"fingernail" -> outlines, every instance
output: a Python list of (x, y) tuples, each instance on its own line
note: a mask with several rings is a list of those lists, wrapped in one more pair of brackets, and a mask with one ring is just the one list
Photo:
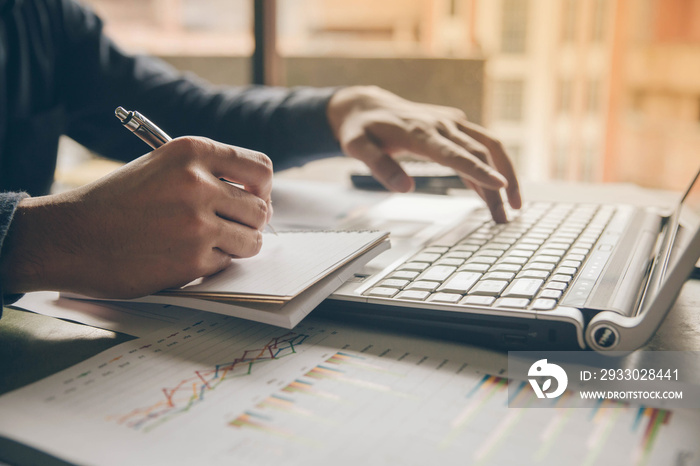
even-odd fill
[(397, 173), (389, 178), (389, 183), (392, 188), (393, 189), (400, 192), (406, 192), (411, 191), (413, 187), (413, 183), (412, 179), (403, 173)]

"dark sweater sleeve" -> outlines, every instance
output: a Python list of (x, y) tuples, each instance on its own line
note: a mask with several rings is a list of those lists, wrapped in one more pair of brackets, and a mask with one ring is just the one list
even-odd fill
[[(26, 193), (16, 192), (9, 192), (5, 193), (0, 193), (0, 260), (2, 257), (2, 253), (4, 241), (7, 234), (15, 211), (20, 200), (28, 196)], [(2, 314), (2, 306), (7, 303), (11, 303), (17, 300), (22, 295), (5, 295), (2, 287), (2, 283), (0, 280), (0, 317)]]
[(192, 76), (179, 73), (163, 62), (151, 57), (130, 55), (123, 52), (103, 33), (101, 20), (86, 8), (70, 0), (64, 0), (62, 9), (63, 39), (60, 81), (67, 119), (67, 134), (91, 149), (108, 157), (128, 161), (146, 152), (148, 148), (119, 125), (114, 116), (114, 109), (118, 106), (140, 111), (174, 137), (185, 135), (198, 135), (263, 152), (271, 157), (276, 166), (286, 165), (296, 158), (340, 153), (340, 148), (334, 138), (327, 119), (326, 108), (335, 88), (275, 88), (260, 86), (216, 88)]

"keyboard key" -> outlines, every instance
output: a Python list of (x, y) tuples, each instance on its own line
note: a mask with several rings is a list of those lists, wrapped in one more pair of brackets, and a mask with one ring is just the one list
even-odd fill
[(464, 271), (465, 272), (458, 272), (451, 276), (439, 289), (439, 291), (459, 293), (464, 294), (480, 279), (482, 275), (481, 273)]
[(525, 243), (520, 242), (522, 243), (518, 243), (515, 247), (514, 250), (522, 250), (535, 251), (539, 249), (539, 245), (535, 244)]
[(419, 274), (419, 272), (415, 271), (405, 270), (401, 270), (392, 273), (389, 278), (403, 279), (412, 280), (416, 278)]
[(500, 298), (495, 302), (494, 306), (497, 307), (520, 308), (525, 308), (529, 305), (530, 301), (529, 299), (521, 298)]
[(535, 310), (549, 310), (553, 309), (556, 305), (557, 301), (553, 299), (539, 298), (533, 302), (532, 309)]
[(517, 264), (499, 263), (494, 265), (488, 270), (493, 271), (497, 271), (512, 272), (516, 273), (521, 270), (521, 266)]
[(515, 273), (513, 272), (494, 271), (487, 273), (484, 277), (484, 279), (490, 279), (505, 280), (509, 281), (513, 279), (515, 277)]
[(561, 282), (568, 283), (572, 280), (572, 275), (556, 274), (552, 276), (551, 280), (553, 281), (557, 281)]
[(537, 238), (527, 236), (522, 239), (521, 239), (519, 244), (530, 244), (535, 245), (539, 247), (543, 244), (545, 239)]
[(434, 263), (434, 265), (441, 265), (452, 266), (457, 267), (461, 265), (465, 262), (465, 259), (451, 257), (449, 258), (445, 258), (441, 259)]
[(545, 289), (540, 293), (539, 297), (542, 298), (556, 299), (556, 300), (560, 299), (563, 293), (563, 291), (559, 290), (549, 289)]
[(436, 265), (426, 270), (419, 278), (421, 280), (429, 280), (441, 282), (448, 278), (457, 268), (453, 266)]
[(572, 248), (569, 252), (572, 254), (579, 254), (584, 255), (584, 256), (588, 254), (590, 250), (590, 248), (583, 248), (577, 245), (576, 247)]
[(538, 255), (533, 258), (533, 261), (540, 262), (545, 262), (554, 264), (558, 263), (561, 259), (561, 256), (543, 255)]
[(555, 248), (550, 248), (546, 246), (543, 247), (543, 248), (539, 250), (539, 254), (560, 257), (560, 258), (566, 254), (566, 250), (565, 249)]
[(402, 299), (422, 301), (426, 299), (431, 293), (427, 291), (411, 290), (407, 290), (405, 291), (401, 291), (397, 296), (396, 294), (396, 299)]
[(370, 296), (379, 297), (390, 298), (397, 294), (399, 290), (395, 288), (381, 287), (374, 287), (366, 292), (365, 294)]
[(452, 258), (459, 259), (463, 259), (465, 260), (471, 257), (473, 253), (468, 251), (449, 251), (442, 257), (446, 259)]
[(582, 261), (585, 259), (585, 255), (579, 254), (568, 254), (565, 259), (567, 260)]
[(431, 295), (428, 299), (429, 302), (452, 303), (458, 303), (462, 299), (462, 295), (453, 293), (438, 292)]
[(435, 261), (440, 258), (441, 254), (433, 253), (420, 253), (415, 256), (410, 260), (413, 262), (424, 262), (431, 263)]
[(560, 263), (560, 266), (565, 267), (572, 267), (577, 269), (578, 268), (581, 266), (581, 262), (579, 261), (569, 260), (565, 260)]
[(529, 258), (533, 256), (534, 252), (529, 250), (517, 249), (513, 249), (507, 253), (509, 257), (522, 257)]
[(525, 270), (521, 272), (517, 275), (517, 278), (532, 278), (545, 279), (549, 276), (550, 272), (543, 270), (539, 270), (531, 269), (529, 270)]
[(463, 251), (474, 252), (480, 249), (481, 246), (477, 245), (469, 244), (460, 244), (451, 248), (451, 251)]
[(485, 245), (484, 248), (489, 249), (493, 249), (497, 250), (504, 251), (509, 249), (512, 243), (502, 242), (492, 242)]
[(533, 298), (539, 290), (544, 282), (542, 279), (521, 278), (513, 281), (503, 293), (502, 296), (506, 297), (527, 298)]
[(554, 269), (555, 265), (556, 264), (541, 262), (530, 262), (523, 268), (527, 269), (544, 270), (550, 272)]
[(522, 257), (512, 256), (509, 256), (501, 258), (501, 262), (504, 263), (523, 265), (528, 262), (528, 258)]
[(448, 259), (468, 259), (474, 254), (468, 251), (449, 251), (451, 252), (446, 252), (444, 256), (442, 256), (443, 258)]
[(398, 270), (422, 271), (429, 267), (429, 264), (424, 262), (407, 262), (409, 263), (405, 263), (398, 267)]
[(406, 288), (406, 289), (426, 291), (434, 291), (440, 284), (439, 282), (433, 281), (418, 280), (410, 283)]
[(568, 286), (568, 284), (563, 282), (555, 282), (549, 281), (545, 286), (546, 289), (551, 289), (564, 291)]
[(440, 246), (431, 246), (426, 248), (421, 252), (426, 253), (434, 253), (443, 254), (449, 250), (449, 248), (448, 247)]
[(573, 267), (559, 267), (556, 271), (555, 273), (559, 274), (574, 275), (577, 271), (577, 269)]
[(381, 281), (380, 286), (392, 288), (396, 288), (400, 289), (407, 285), (409, 282), (409, 280), (401, 279), (386, 279), (386, 280)]
[(482, 249), (474, 253), (474, 257), (479, 256), (489, 256), (498, 257), (502, 256), (504, 252), (503, 250), (491, 249)]
[(494, 302), (496, 298), (489, 296), (470, 295), (465, 297), (461, 300), (459, 304), (468, 305), (473, 305), (490, 306)]
[(469, 292), (469, 294), (473, 294), (489, 296), (495, 296), (499, 295), (508, 284), (508, 281), (496, 280), (484, 280), (477, 283)]
[(491, 255), (487, 255), (483, 256), (472, 256), (472, 258), (470, 258), (470, 262), (480, 263), (485, 264), (494, 264), (498, 259), (498, 257), (490, 256)]
[(491, 267), (489, 264), (470, 262), (472, 263), (467, 263), (462, 266), (458, 268), (458, 271), (465, 271), (482, 272), (482, 273), (487, 271)]

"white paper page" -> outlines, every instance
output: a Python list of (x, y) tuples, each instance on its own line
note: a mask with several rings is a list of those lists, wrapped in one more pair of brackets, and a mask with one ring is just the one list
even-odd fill
[(324, 229), (335, 229), (339, 221), (359, 213), (391, 196), (389, 192), (362, 191), (337, 183), (327, 183), (315, 181), (293, 179), (275, 178), (272, 200), (274, 214), (271, 223), (278, 229), (299, 229), (303, 230)]
[(335, 231), (325, 232), (280, 232), (278, 237), (270, 233), (265, 235), (263, 246), (259, 254), (250, 258), (233, 260), (229, 267), (215, 275), (198, 280), (181, 289), (189, 293), (204, 292), (211, 293), (290, 297), (295, 296), (350, 259), (384, 236), (382, 232)]
[(317, 306), (371, 260), (383, 252), (389, 249), (389, 242), (385, 241), (366, 253), (352, 261), (326, 277), (288, 302), (283, 304), (251, 303), (225, 303), (201, 299), (173, 296), (150, 295), (124, 304), (129, 306), (144, 303), (154, 303), (153, 306), (181, 306), (245, 319), (291, 329), (300, 322)]
[[(291, 331), (212, 314), (196, 321), (170, 328), (146, 338), (127, 342), (35, 384), (0, 397), (0, 435), (18, 440), (74, 463), (106, 465), (145, 464), (153, 466), (179, 464), (281, 464), (289, 465), (422, 464), (460, 465), (469, 464), (675, 464), (678, 458), (700, 458), (700, 417), (693, 411), (662, 412), (637, 406), (546, 409), (507, 408), (506, 356), (458, 344), (365, 331), (311, 319)], [(3, 455), (12, 455), (14, 451), (3, 445)]]
[(90, 301), (70, 299), (60, 296), (58, 292), (35, 292), (26, 294), (12, 306), (40, 314), (76, 322), (96, 327), (140, 337), (184, 319), (190, 319), (202, 311), (179, 307), (142, 303), (135, 303), (128, 305), (105, 301)]

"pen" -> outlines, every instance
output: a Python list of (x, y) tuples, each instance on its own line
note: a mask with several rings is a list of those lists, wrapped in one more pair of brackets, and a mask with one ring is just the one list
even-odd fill
[[(173, 139), (171, 137), (143, 115), (136, 111), (128, 111), (120, 106), (115, 109), (115, 115), (126, 128), (152, 148), (156, 149)], [(277, 236), (277, 233), (272, 225), (267, 224), (271, 232)], [(229, 181), (221, 179), (227, 183)]]
[(136, 111), (128, 111), (119, 105), (114, 112), (116, 116), (125, 127), (147, 144), (155, 150), (172, 139), (168, 135), (143, 115)]

